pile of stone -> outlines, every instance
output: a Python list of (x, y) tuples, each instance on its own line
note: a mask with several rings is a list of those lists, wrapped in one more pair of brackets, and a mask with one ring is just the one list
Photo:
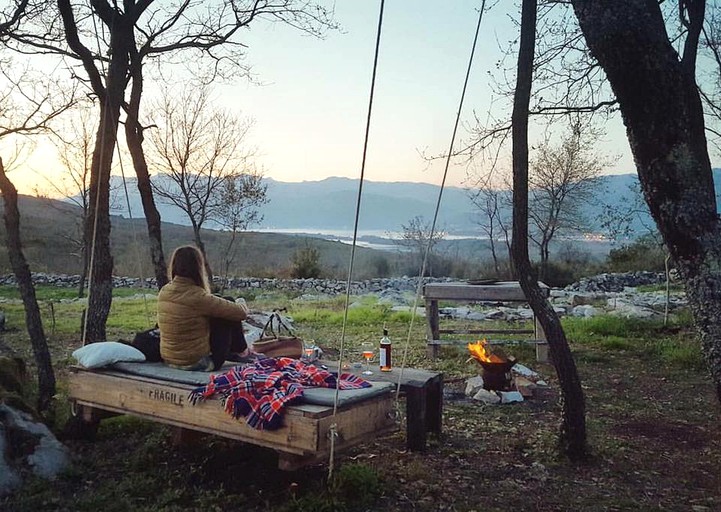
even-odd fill
[(490, 405), (504, 404), (522, 402), (526, 399), (531, 398), (541, 390), (549, 386), (536, 371), (518, 363), (511, 368), (512, 376), (512, 389), (503, 391), (490, 390), (484, 389), (484, 381), (482, 376), (475, 376), (466, 380), (466, 384), (465, 395), (475, 401), (481, 402)]
[(628, 288), (634, 288), (639, 286), (660, 284), (666, 282), (666, 275), (662, 272), (635, 271), (637, 272), (615, 273), (604, 273), (594, 276), (582, 278), (577, 282), (567, 286), (565, 291), (594, 292), (621, 292)]

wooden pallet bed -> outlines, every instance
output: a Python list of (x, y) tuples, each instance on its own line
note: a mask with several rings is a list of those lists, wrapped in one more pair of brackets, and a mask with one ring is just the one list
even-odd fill
[(257, 430), (248, 426), (244, 419), (236, 420), (225, 412), (219, 400), (213, 399), (192, 405), (188, 400), (190, 390), (207, 382), (208, 374), (175, 370), (165, 367), (156, 373), (150, 363), (120, 363), (107, 368), (92, 370), (72, 366), (69, 378), (69, 395), (76, 411), (84, 422), (94, 426), (108, 413), (132, 415), (188, 430), (209, 433), (273, 449), (279, 453), (279, 469), (294, 470), (306, 465), (327, 461), (329, 456), (331, 424), (336, 424), (335, 450), (339, 451), (395, 429), (396, 425), (392, 414), (393, 384), (375, 381), (372, 388), (340, 391), (341, 401), (337, 413), (333, 417), (332, 399), (335, 389), (308, 388), (302, 402), (285, 408), (282, 428), (275, 430)]

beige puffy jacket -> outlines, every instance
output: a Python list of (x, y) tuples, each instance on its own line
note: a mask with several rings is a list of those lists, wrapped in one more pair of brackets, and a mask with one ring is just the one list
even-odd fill
[(234, 303), (211, 294), (188, 278), (176, 276), (172, 281), (161, 288), (157, 299), (158, 325), (161, 334), (160, 349), (163, 360), (168, 363), (183, 366), (195, 364), (203, 357), (210, 353), (209, 335), (210, 336), (209, 318), (214, 317), (237, 321), (246, 319), (248, 311), (244, 304)]

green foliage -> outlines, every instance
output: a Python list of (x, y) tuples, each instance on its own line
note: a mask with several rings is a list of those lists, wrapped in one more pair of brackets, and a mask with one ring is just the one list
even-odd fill
[(649, 332), (658, 328), (661, 324), (657, 321), (640, 320), (608, 315), (603, 315), (590, 318), (568, 318), (564, 319), (563, 323), (567, 336), (572, 339), (580, 341), (592, 339), (602, 336), (607, 337), (611, 336), (620, 337), (624, 337), (635, 336), (641, 333)]
[[(691, 319), (688, 313), (673, 316), (670, 325), (666, 326), (659, 320), (645, 320), (631, 319), (613, 316), (600, 316), (587, 319), (568, 318), (563, 321), (565, 331), (569, 339), (575, 342), (609, 351), (631, 351), (642, 357), (651, 357), (673, 367), (684, 369), (702, 369), (704, 364), (700, 345), (691, 329)], [(580, 355), (587, 362), (602, 362), (598, 353)]]
[(698, 343), (694, 340), (665, 339), (657, 341), (650, 350), (664, 362), (670, 365), (684, 369), (697, 370), (703, 370), (705, 363)]
[(347, 464), (340, 467), (339, 471), (334, 475), (334, 479), (331, 486), (333, 493), (341, 500), (355, 507), (363, 508), (372, 504), (380, 494), (380, 480), (376, 471), (372, 468), (366, 465), (360, 464)]
[(595, 266), (586, 258), (573, 259), (565, 258), (552, 259), (547, 262), (542, 281), (550, 286), (557, 287), (564, 287), (579, 280), (579, 278), (595, 273)]
[(310, 278), (318, 278), (321, 276), (320, 257), (320, 252), (315, 246), (305, 245), (294, 253), (291, 259), (292, 263), (291, 276), (295, 278), (301, 278), (305, 279)]
[(663, 271), (665, 267), (665, 263), (666, 251), (650, 236), (638, 238), (640, 239), (616, 249), (612, 249), (609, 254), (606, 263), (607, 270), (613, 272), (644, 271)]

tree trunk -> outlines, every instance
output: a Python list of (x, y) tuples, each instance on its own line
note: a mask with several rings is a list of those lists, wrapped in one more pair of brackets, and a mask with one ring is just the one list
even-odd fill
[(558, 317), (550, 304), (543, 295), (533, 272), (528, 254), (528, 113), (530, 99), (535, 41), (537, 0), (523, 0), (520, 43), (516, 85), (512, 118), (513, 172), (513, 220), (512, 253), (517, 276), (530, 305), (546, 335), (549, 345), (551, 358), (557, 373), (562, 393), (562, 422), (559, 442), (561, 450), (574, 460), (583, 459), (587, 454), (585, 419), (585, 401), (575, 363)]
[(153, 264), (157, 287), (160, 288), (168, 282), (167, 268), (162, 244), (161, 227), (161, 217), (154, 200), (148, 168), (142, 145), (143, 141), (142, 127), (139, 122), (139, 111), (143, 85), (140, 60), (136, 54), (131, 67), (132, 83), (130, 99), (125, 126), (126, 141), (132, 158), (137, 179), (137, 185), (141, 198), (149, 236), (151, 260)]
[(47, 411), (56, 392), (56, 383), (50, 354), (43, 328), (40, 311), (37, 301), (29, 267), (21, 247), (20, 232), (20, 217), (17, 202), (17, 190), (7, 176), (4, 169), (2, 159), (0, 159), (0, 187), (4, 200), (4, 218), (6, 230), (6, 244), (11, 265), (16, 278), (26, 314), (26, 324), (33, 350), (38, 373), (38, 383), (39, 387), (37, 409), (41, 412)]
[(100, 121), (92, 160), (88, 215), (85, 230), (85, 237), (91, 259), (89, 281), (88, 306), (85, 322), (83, 342), (105, 341), (106, 337), (106, 324), (112, 301), (112, 280), (113, 260), (110, 249), (109, 179), (118, 126), (119, 102), (108, 101), (101, 103)]
[(87, 276), (88, 266), (88, 253), (89, 249), (84, 239), (83, 244), (81, 251), (81, 267), (79, 276), (78, 287), (78, 298), (83, 298), (85, 294), (85, 289)]
[(213, 282), (213, 277), (212, 270), (210, 266), (208, 257), (206, 251), (205, 246), (200, 235), (200, 227), (194, 224), (193, 225), (194, 237), (196, 245), (200, 251), (203, 256), (209, 285), (210, 285), (211, 289), (214, 289)]
[(682, 60), (669, 40), (659, 4), (645, 0), (608, 1), (572, 0), (573, 6), (589, 48), (604, 70), (618, 100), (646, 202), (669, 251), (685, 283), (689, 303), (716, 389), (717, 397), (721, 403), (721, 233), (705, 132), (703, 110), (695, 78), (695, 65), (697, 37), (703, 23), (704, 1), (687, 2), (690, 26)]

